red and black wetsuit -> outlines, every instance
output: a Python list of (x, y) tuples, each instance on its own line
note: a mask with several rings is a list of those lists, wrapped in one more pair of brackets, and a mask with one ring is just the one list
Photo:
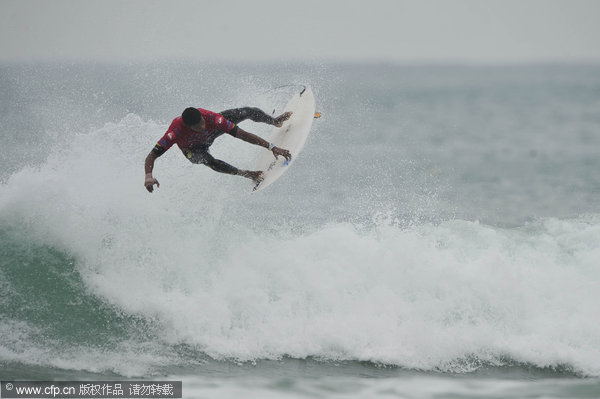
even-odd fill
[(194, 131), (184, 124), (181, 116), (174, 119), (164, 135), (156, 144), (152, 151), (159, 157), (176, 143), (187, 159), (194, 163), (204, 164), (219, 172), (237, 174), (238, 169), (220, 160), (214, 158), (209, 152), (209, 148), (217, 137), (226, 132), (235, 137), (238, 129), (237, 124), (244, 120), (249, 119), (258, 122), (273, 124), (275, 120), (258, 108), (245, 107), (225, 111), (218, 113), (199, 108), (205, 123), (205, 130), (201, 132)]
[(176, 117), (171, 124), (162, 138), (158, 141), (153, 150), (154, 153), (160, 156), (175, 144), (176, 144), (187, 158), (194, 163), (202, 163), (201, 159), (197, 159), (194, 155), (206, 152), (215, 139), (223, 133), (228, 133), (235, 137), (238, 128), (234, 123), (226, 119), (223, 115), (199, 108), (205, 123), (205, 130), (201, 132), (194, 131), (184, 124), (181, 116)]

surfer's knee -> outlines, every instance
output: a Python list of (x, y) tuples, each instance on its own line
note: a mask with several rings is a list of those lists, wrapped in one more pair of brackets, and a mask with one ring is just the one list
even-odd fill
[(256, 107), (245, 107), (247, 112), (253, 115), (259, 115), (266, 114), (260, 108)]
[(260, 108), (254, 107), (245, 106), (238, 109), (237, 110), (237, 117), (241, 120), (245, 120), (249, 119), (253, 121), (258, 121), (255, 119), (260, 119), (264, 113)]

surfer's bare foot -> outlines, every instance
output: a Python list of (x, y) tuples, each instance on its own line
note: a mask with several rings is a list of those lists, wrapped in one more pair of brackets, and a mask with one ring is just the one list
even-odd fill
[(241, 173), (242, 176), (250, 179), (254, 181), (255, 183), (259, 183), (263, 178), (264, 173), (261, 171), (248, 171), (246, 170)]
[(285, 112), (274, 119), (274, 126), (279, 127), (280, 127), (283, 125), (283, 121), (284, 122), (290, 118), (292, 114), (292, 112)]

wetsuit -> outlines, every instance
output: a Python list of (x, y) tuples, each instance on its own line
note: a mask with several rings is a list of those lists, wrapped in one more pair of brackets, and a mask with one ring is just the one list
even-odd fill
[(244, 107), (224, 111), (220, 113), (215, 113), (204, 109), (198, 108), (205, 122), (205, 130), (201, 132), (196, 132), (184, 124), (181, 116), (174, 119), (164, 135), (157, 143), (152, 150), (158, 157), (165, 153), (173, 144), (177, 144), (183, 153), (191, 162), (206, 165), (219, 172), (231, 174), (238, 174), (238, 169), (220, 160), (214, 158), (209, 152), (209, 148), (217, 137), (226, 132), (236, 138), (238, 128), (237, 124), (246, 119), (270, 124), (274, 124), (274, 119), (258, 108)]

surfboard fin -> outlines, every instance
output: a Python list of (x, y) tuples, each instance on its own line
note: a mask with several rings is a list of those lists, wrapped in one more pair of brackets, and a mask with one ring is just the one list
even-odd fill
[(260, 178), (256, 181), (252, 191), (256, 191), (260, 185), (264, 180), (264, 173), (262, 174)]
[(321, 117), (321, 113), (319, 112), (315, 112), (314, 114), (314, 118), (317, 119)]

